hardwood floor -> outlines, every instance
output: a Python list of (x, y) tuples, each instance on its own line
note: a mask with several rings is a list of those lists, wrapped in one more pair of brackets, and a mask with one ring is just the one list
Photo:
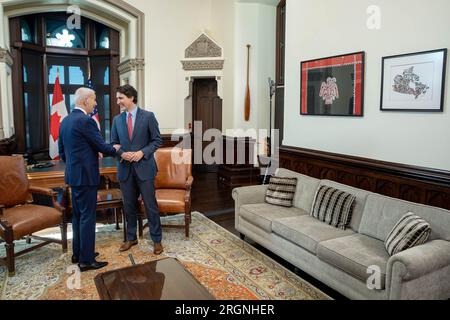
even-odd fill
[(232, 198), (232, 188), (226, 186), (218, 181), (218, 175), (214, 172), (194, 172), (194, 182), (191, 195), (192, 197), (192, 210), (200, 212), (226, 229), (238, 236), (240, 235), (234, 227), (234, 201)]
[[(212, 173), (194, 172), (194, 182), (192, 192), (192, 209), (200, 212), (235, 235), (239, 236), (239, 232), (235, 229), (234, 220), (234, 201), (231, 196), (232, 188), (227, 187), (220, 183), (217, 178), (217, 173)], [(245, 240), (259, 250), (299, 276), (324, 292), (334, 299), (339, 300), (348, 300), (346, 298), (334, 290), (323, 284), (323, 283), (300, 270), (288, 262), (256, 243), (250, 239), (246, 238)]]
[(201, 212), (207, 216), (214, 216), (234, 212), (234, 201), (231, 196), (232, 188), (226, 186), (218, 181), (217, 174), (216, 172), (194, 172), (194, 181), (191, 194), (192, 200), (192, 210)]

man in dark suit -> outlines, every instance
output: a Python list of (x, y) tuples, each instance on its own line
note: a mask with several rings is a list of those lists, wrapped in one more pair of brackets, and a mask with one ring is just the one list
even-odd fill
[(154, 255), (163, 253), (161, 223), (155, 194), (154, 181), (157, 172), (157, 168), (154, 153), (162, 144), (158, 123), (153, 113), (142, 109), (137, 106), (137, 92), (131, 85), (125, 85), (117, 88), (117, 104), (126, 111), (114, 118), (111, 133), (111, 139), (113, 144), (121, 145), (121, 150), (123, 150), (122, 159), (118, 164), (118, 177), (122, 193), (127, 224), (127, 238), (125, 243), (120, 247), (120, 251), (126, 251), (138, 243), (136, 234), (137, 228), (138, 196), (142, 197), (149, 224), (150, 236), (154, 243)]
[(97, 188), (100, 182), (99, 165), (99, 153), (114, 156), (121, 147), (117, 145), (113, 146), (105, 143), (95, 121), (87, 114), (91, 114), (96, 104), (96, 96), (93, 90), (86, 88), (79, 88), (75, 93), (75, 108), (61, 123), (58, 145), (61, 160), (65, 162), (65, 183), (71, 187), (72, 195), (72, 206), (73, 250), (72, 263), (79, 263), (79, 267), (82, 272), (89, 270), (102, 268), (108, 264), (107, 262), (98, 262), (95, 258), (95, 239), (96, 210), (97, 200)]

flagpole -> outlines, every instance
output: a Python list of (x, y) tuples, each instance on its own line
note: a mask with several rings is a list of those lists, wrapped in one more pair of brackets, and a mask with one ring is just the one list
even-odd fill
[(91, 79), (91, 68), (90, 61), (90, 57), (88, 57), (87, 60), (87, 65), (88, 79)]

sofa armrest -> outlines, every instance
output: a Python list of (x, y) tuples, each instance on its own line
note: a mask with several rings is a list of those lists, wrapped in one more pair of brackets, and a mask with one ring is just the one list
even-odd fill
[(403, 280), (410, 280), (418, 278), (424, 275), (440, 269), (446, 266), (450, 265), (450, 242), (442, 240), (434, 240), (419, 246), (417, 246), (401, 252), (391, 257), (388, 262), (388, 272), (397, 263), (402, 264), (404, 272), (400, 274)]
[[(450, 265), (450, 242), (442, 240), (433, 240), (422, 245), (411, 248), (401, 252), (393, 256), (388, 260), (386, 284), (389, 289), (389, 295), (391, 299), (401, 299), (416, 296), (426, 298), (432, 298), (445, 296), (450, 297), (450, 279), (449, 275)], [(436, 292), (436, 287), (446, 291), (444, 292)], [(426, 286), (422, 285), (427, 282)], [(404, 285), (408, 282), (408, 286)]]
[(268, 185), (254, 185), (256, 186), (251, 186), (235, 188), (232, 192), (232, 196), (238, 209), (241, 205), (250, 204), (265, 203), (265, 197)]
[(264, 203), (265, 201), (265, 197), (268, 185), (254, 185), (256, 186), (251, 186), (235, 188), (232, 192), (232, 196), (235, 202), (235, 228), (240, 232), (240, 208), (242, 205)]

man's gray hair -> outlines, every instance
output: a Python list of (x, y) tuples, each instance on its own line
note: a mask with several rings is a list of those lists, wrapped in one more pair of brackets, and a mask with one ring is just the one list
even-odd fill
[(95, 95), (95, 91), (89, 88), (83, 87), (81, 87), (76, 90), (74, 98), (74, 102), (75, 106), (82, 106), (87, 98), (92, 95)]

